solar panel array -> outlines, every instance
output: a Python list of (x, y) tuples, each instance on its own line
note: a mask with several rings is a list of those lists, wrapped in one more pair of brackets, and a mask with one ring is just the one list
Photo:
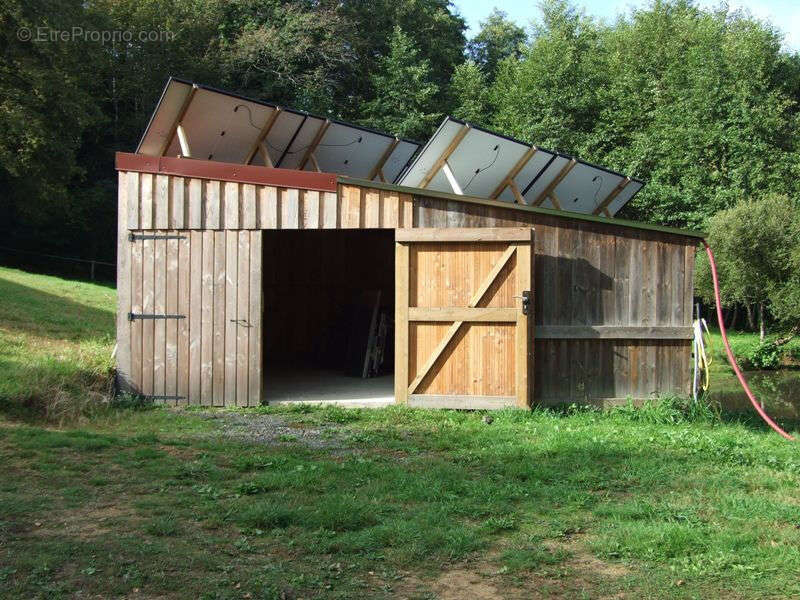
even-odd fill
[[(347, 123), (246, 98), (227, 92), (172, 78), (168, 82), (152, 118), (137, 149), (137, 153), (154, 156), (188, 156), (199, 159), (270, 166), (278, 168), (316, 170), (355, 177), (393, 181), (407, 164), (419, 147), (417, 143)], [(186, 144), (183, 149), (176, 127), (179, 122)]]
[(536, 147), (466, 123), (448, 116), (405, 172), (398, 177), (397, 183), (405, 186), (460, 193), (464, 195), (496, 199), (589, 214), (615, 214), (644, 186), (643, 182), (564, 154)]
[(137, 153), (153, 156), (182, 156), (206, 160), (335, 173), (353, 177), (394, 182), (401, 185), (583, 213), (613, 216), (644, 186), (643, 182), (561, 153), (534, 146), (449, 117), (445, 118), (436, 132), (419, 152), (420, 144), (366, 128), (248, 98), (175, 78), (170, 78), (139, 145)]

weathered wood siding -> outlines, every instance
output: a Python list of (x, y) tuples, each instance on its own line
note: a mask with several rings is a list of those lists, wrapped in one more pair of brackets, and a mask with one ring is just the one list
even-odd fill
[[(141, 394), (169, 404), (186, 404), (256, 406), (261, 402), (261, 282), (262, 236), (261, 231), (237, 230), (210, 231), (154, 228), (154, 222), (148, 229), (120, 227), (118, 245), (118, 306), (117, 325), (119, 382), (122, 390)], [(125, 216), (129, 204), (161, 194), (159, 185), (153, 190), (148, 183), (140, 186), (136, 174), (120, 174), (120, 214)], [(129, 319), (129, 313), (172, 316), (164, 319)], [(130, 234), (150, 236), (158, 239), (130, 239)]]
[[(535, 229), (535, 285), (534, 400), (543, 403), (582, 401), (596, 404), (668, 393), (688, 393), (693, 268), (696, 238), (564, 217), (341, 183), (336, 193), (200, 179), (129, 171), (120, 173), (118, 364), (123, 381), (145, 394), (186, 392), (192, 403), (252, 403), (261, 357), (250, 352), (250, 336), (242, 336), (228, 317), (260, 302), (261, 268), (253, 248), (262, 243), (258, 230), (441, 227), (514, 227), (532, 225)], [(175, 306), (189, 315), (186, 323), (127, 321), (128, 306), (149, 313)], [(129, 231), (184, 231), (188, 241), (132, 244), (126, 240)], [(239, 371), (243, 362), (249, 363), (247, 375)], [(238, 260), (249, 255), (249, 264)]]
[[(213, 230), (399, 228), (412, 227), (412, 200), (410, 195), (387, 191), (340, 185), (338, 193), (286, 188), (134, 172), (120, 173), (120, 181), (125, 178), (128, 196), (127, 211), (119, 215), (128, 230), (172, 229)], [(120, 195), (124, 189), (120, 183)]]

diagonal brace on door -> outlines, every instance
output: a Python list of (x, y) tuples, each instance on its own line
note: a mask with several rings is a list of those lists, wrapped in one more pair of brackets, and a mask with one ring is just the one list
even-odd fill
[[(440, 356), (456, 335), (465, 322), (461, 320), (453, 323), (446, 332), (442, 340), (437, 346), (429, 358), (422, 367), (418, 374), (409, 386), (408, 393), (413, 394), (430, 371)], [(476, 308), (499, 274), (509, 261), (511, 257), (515, 253), (517, 246), (512, 245), (508, 247), (481, 284), (470, 300), (468, 306), (470, 308)]]

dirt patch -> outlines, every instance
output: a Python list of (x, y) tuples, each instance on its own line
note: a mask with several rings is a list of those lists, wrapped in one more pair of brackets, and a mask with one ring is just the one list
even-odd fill
[(244, 442), (268, 445), (280, 445), (301, 444), (312, 449), (325, 449), (337, 451), (353, 450), (346, 447), (346, 437), (341, 432), (341, 428), (330, 425), (307, 426), (299, 424), (292, 424), (281, 416), (266, 414), (246, 414), (223, 411), (195, 412), (198, 417), (215, 421), (217, 433), (226, 438)]
[(118, 531), (116, 524), (117, 519), (123, 518), (130, 524), (132, 515), (130, 511), (117, 505), (93, 505), (71, 510), (60, 511), (49, 515), (46, 520), (31, 522), (29, 530), (30, 534), (39, 537), (49, 537), (66, 535), (81, 539), (89, 539)]
[(172, 457), (182, 460), (194, 460), (197, 452), (193, 449), (184, 447), (167, 445), (160, 445), (158, 448)]
[(630, 574), (630, 569), (619, 563), (609, 563), (601, 560), (591, 554), (574, 538), (569, 537), (562, 541), (553, 541), (545, 542), (545, 546), (552, 551), (565, 550), (571, 554), (570, 558), (563, 563), (583, 576), (589, 578), (597, 576), (609, 579), (616, 579)]
[(433, 597), (441, 600), (535, 600), (549, 598), (573, 598), (588, 593), (592, 596), (608, 600), (626, 598), (615, 587), (616, 580), (629, 574), (629, 569), (621, 564), (607, 563), (595, 557), (585, 550), (579, 541), (573, 537), (560, 541), (552, 541), (545, 545), (553, 551), (568, 550), (571, 556), (562, 563), (531, 572), (504, 575), (498, 563), (500, 548), (494, 548), (478, 558), (454, 565), (432, 578), (421, 578), (407, 573), (394, 587), (394, 598), (410, 600)]
[(482, 575), (474, 571), (462, 569), (454, 569), (442, 573), (434, 582), (431, 587), (438, 597), (444, 600), (458, 600), (462, 599), (481, 600), (494, 600), (508, 597), (502, 593), (488, 580)]

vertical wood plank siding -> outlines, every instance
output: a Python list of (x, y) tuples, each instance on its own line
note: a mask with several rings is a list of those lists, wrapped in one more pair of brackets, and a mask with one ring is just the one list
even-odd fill
[[(256, 406), (261, 403), (261, 231), (240, 230), (217, 231), (157, 230), (132, 230), (120, 238), (119, 313), (117, 318), (119, 383), (125, 391), (151, 396), (159, 403)], [(128, 320), (130, 314), (179, 315), (183, 318)], [(167, 236), (175, 239), (129, 240), (128, 233)]]
[[(696, 239), (685, 236), (504, 208), (340, 183), (337, 193), (122, 171), (119, 175), (118, 282), (119, 312), (117, 320), (119, 380), (122, 389), (148, 394), (186, 397), (182, 402), (222, 405), (257, 405), (261, 398), (261, 230), (436, 227), (506, 227), (531, 226), (535, 227), (534, 314), (534, 402), (580, 401), (600, 405), (627, 397), (644, 398), (657, 393), (688, 393), (691, 342), (687, 339), (633, 338), (549, 335), (555, 328), (576, 332), (615, 327), (685, 328), (690, 326)], [(127, 321), (128, 312), (159, 312), (185, 314), (187, 318), (175, 321)], [(183, 240), (127, 240), (130, 231), (182, 235)]]

